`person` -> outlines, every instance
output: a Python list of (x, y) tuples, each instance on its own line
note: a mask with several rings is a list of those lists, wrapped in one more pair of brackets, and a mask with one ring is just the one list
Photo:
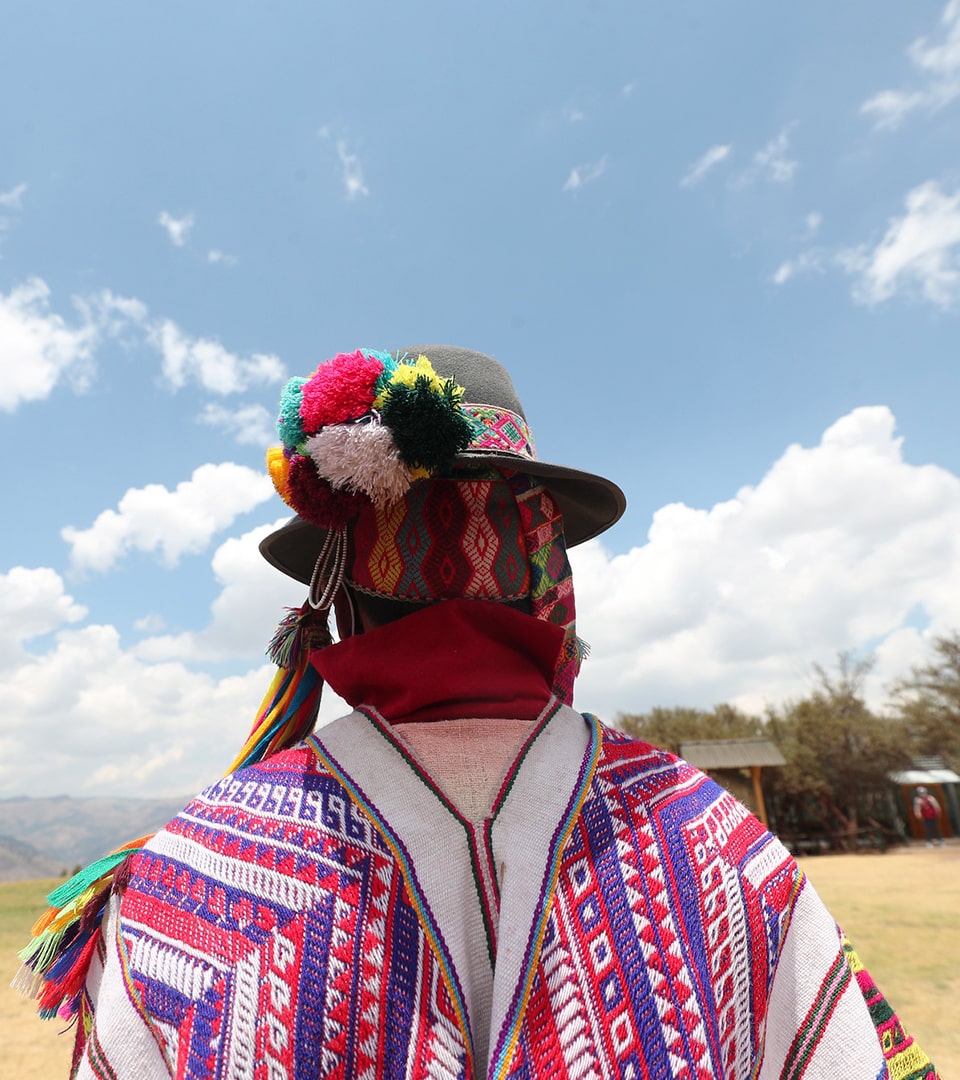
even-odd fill
[[(61, 894), (39, 941), (43, 959), (30, 965), (47, 1013), (79, 1011), (75, 1076), (125, 1078), (423, 1077), (799, 1077), (849, 1080), (937, 1076), (932, 1064), (902, 1026), (786, 849), (737, 800), (685, 762), (571, 708), (575, 678), (587, 650), (577, 634), (568, 547), (598, 535), (620, 518), (626, 504), (619, 486), (594, 474), (538, 460), (525, 415), (506, 369), (486, 355), (448, 346), (422, 345), (394, 354), (357, 350), (324, 363), (285, 388), (278, 417), (282, 446), (267, 457), (277, 490), (298, 515), (262, 542), (262, 554), (279, 569), (308, 587), (307, 603), (289, 614), (271, 645), (280, 668), (253, 731), (232, 770), (149, 841), (113, 855)], [(318, 696), (324, 680), (354, 711), (313, 731)], [(79, 921), (66, 947), (41, 943), (51, 927)], [(571, 408), (567, 421), (572, 444), (589, 437)], [(326, 612), (334, 610), (340, 640), (332, 644)]]
[(940, 826), (941, 809), (938, 801), (928, 790), (925, 786), (917, 786), (913, 805), (913, 811), (916, 818), (922, 822), (924, 828), (927, 846), (931, 847), (935, 844), (942, 846), (944, 842)]

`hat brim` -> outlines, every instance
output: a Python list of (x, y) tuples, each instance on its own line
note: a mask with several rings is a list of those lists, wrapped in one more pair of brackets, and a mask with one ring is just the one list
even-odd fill
[[(457, 463), (510, 469), (543, 479), (563, 513), (565, 539), (569, 548), (599, 535), (612, 526), (623, 515), (626, 505), (625, 495), (618, 485), (598, 475), (569, 467), (488, 451), (469, 451), (457, 455)], [(324, 537), (323, 529), (297, 516), (263, 539), (259, 546), (260, 552), (269, 563), (287, 575), (305, 584), (309, 584)]]

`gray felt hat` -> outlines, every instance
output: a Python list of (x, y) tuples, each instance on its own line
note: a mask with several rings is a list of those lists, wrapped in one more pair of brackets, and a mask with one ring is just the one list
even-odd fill
[[(625, 511), (626, 499), (618, 485), (600, 476), (570, 467), (540, 461), (519, 451), (498, 449), (469, 449), (457, 455), (455, 462), (506, 468), (542, 478), (562, 511), (567, 545), (573, 546), (599, 535), (615, 523)], [(487, 406), (514, 414), (525, 423), (526, 418), (509, 373), (498, 361), (481, 353), (449, 345), (416, 345), (400, 351), (411, 356), (425, 355), (442, 378), (453, 378), (464, 390), (463, 405)], [(297, 516), (268, 536), (260, 543), (260, 550), (266, 560), (286, 574), (304, 583), (309, 583), (323, 542), (324, 530)]]

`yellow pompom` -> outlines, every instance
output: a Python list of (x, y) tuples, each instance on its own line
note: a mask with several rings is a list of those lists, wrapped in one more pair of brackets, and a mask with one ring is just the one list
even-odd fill
[(289, 507), (293, 508), (289, 486), (289, 473), (290, 469), (289, 460), (285, 455), (282, 446), (268, 448), (266, 459), (268, 471), (278, 494)]
[(425, 377), (429, 380), (431, 388), (436, 391), (440, 391), (443, 381), (437, 374), (428, 358), (421, 354), (414, 363), (405, 362), (398, 364), (390, 379), (390, 383), (396, 385), (404, 385), (412, 387), (418, 378)]

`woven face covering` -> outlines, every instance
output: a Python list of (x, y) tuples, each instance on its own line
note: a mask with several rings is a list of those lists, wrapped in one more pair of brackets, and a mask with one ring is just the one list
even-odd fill
[(572, 703), (573, 685), (583, 654), (583, 645), (576, 636), (574, 592), (560, 511), (545, 487), (527, 475), (516, 473), (501, 479), (437, 479), (415, 483), (403, 498), (388, 509), (367, 504), (360, 512), (349, 531), (345, 582), (360, 592), (398, 600), (426, 602), (463, 598), (501, 602), (529, 598), (533, 616), (564, 627), (564, 645), (558, 662), (554, 691), (566, 704)]
[(404, 498), (388, 507), (365, 504), (347, 532), (349, 554), (344, 580), (359, 592), (395, 599), (421, 602), (460, 598), (508, 601), (529, 597), (531, 577), (520, 511), (510, 484), (504, 479), (438, 479), (414, 484)]

